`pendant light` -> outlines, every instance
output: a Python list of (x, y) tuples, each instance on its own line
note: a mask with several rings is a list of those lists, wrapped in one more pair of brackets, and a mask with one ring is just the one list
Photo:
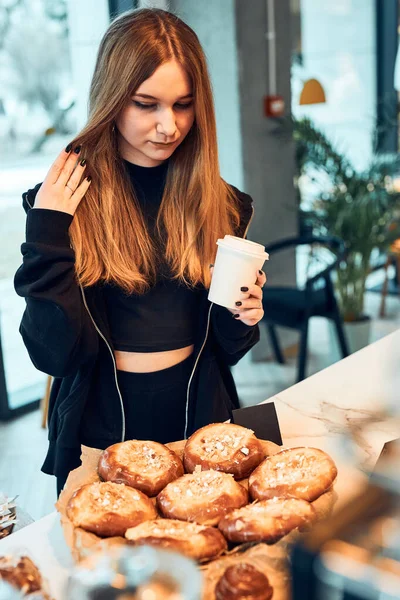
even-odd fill
[(324, 103), (326, 102), (326, 98), (324, 90), (322, 86), (318, 80), (314, 78), (305, 81), (300, 97), (299, 105), (306, 105)]

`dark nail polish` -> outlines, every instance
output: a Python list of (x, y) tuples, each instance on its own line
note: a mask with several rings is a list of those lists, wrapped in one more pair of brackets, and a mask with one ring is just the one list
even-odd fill
[(242, 302), (238, 301), (234, 303), (236, 304), (234, 305), (238, 306), (242, 306)]
[(239, 314), (235, 314), (232, 316), (236, 319), (237, 319), (241, 316)]
[(263, 273), (263, 271), (261, 270), (259, 270), (259, 274), (262, 275)]
[(65, 147), (65, 152), (68, 153), (70, 152), (72, 148), (72, 144), (68, 144), (66, 148)]
[(214, 267), (214, 264), (210, 264), (209, 267), (210, 268)]
[(81, 146), (80, 145), (78, 146), (74, 149), (74, 151), (77, 155), (78, 154), (79, 154), (81, 150)]
[(242, 292), (248, 292), (248, 287), (242, 287), (240, 288)]
[(85, 166), (86, 162), (86, 159), (82, 159), (80, 162), (80, 164), (81, 166)]
[(86, 178), (89, 183), (92, 179), (92, 178), (90, 175)]

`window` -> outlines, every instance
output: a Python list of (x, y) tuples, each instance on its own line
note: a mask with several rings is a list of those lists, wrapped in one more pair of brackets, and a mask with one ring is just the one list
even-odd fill
[(29, 188), (42, 181), (50, 165), (60, 150), (76, 132), (75, 91), (72, 80), (70, 60), (67, 0), (7, 0), (0, 3), (0, 151), (1, 155), (0, 170), (1, 191), (0, 196), (0, 325), (2, 354), (0, 354), (0, 418), (7, 418), (32, 406), (32, 402), (43, 396), (47, 376), (36, 370), (32, 364), (18, 331), (26, 301), (16, 295), (13, 285), (14, 274), (21, 263), (20, 244), (24, 241), (25, 215), (22, 207), (21, 194)]

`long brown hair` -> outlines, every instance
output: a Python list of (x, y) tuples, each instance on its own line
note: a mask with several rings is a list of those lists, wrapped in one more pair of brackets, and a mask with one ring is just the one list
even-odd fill
[(158, 231), (166, 231), (166, 257), (174, 277), (190, 285), (202, 284), (208, 287), (210, 280), (209, 265), (215, 259), (216, 239), (227, 234), (234, 234), (239, 224), (239, 213), (237, 201), (231, 189), (222, 179), (219, 171), (215, 117), (211, 87), (204, 53), (195, 32), (176, 16), (160, 9), (140, 9), (124, 13), (110, 25), (101, 42), (90, 90), (89, 117), (86, 126), (74, 140), (74, 144), (81, 144), (90, 169), (92, 184), (80, 204), (70, 228), (71, 242), (76, 254), (76, 272), (79, 282), (86, 287), (99, 281), (114, 282), (128, 292), (144, 293), (155, 280), (155, 243), (148, 234), (137, 199), (132, 197), (132, 192), (122, 159), (118, 152), (115, 119), (138, 88), (161, 64), (172, 59), (176, 60), (188, 74), (193, 88), (195, 120), (191, 130), (169, 160), (166, 183), (157, 223)]

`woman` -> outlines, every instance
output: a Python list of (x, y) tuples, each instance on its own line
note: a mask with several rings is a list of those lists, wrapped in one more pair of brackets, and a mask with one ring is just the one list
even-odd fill
[(202, 425), (228, 419), (238, 400), (230, 369), (259, 339), (258, 324), (263, 315), (261, 299), (265, 275), (259, 271), (251, 288), (238, 289), (237, 311), (211, 305), (207, 299), (217, 239), (227, 234), (246, 235), (252, 213), (252, 199), (221, 180), (218, 165), (216, 131), (212, 96), (205, 58), (196, 34), (173, 14), (157, 9), (143, 9), (125, 13), (111, 24), (101, 43), (91, 87), (89, 118), (83, 130), (59, 155), (42, 183), (22, 196), (27, 214), (26, 243), (22, 244), (23, 263), (15, 277), (16, 292), (27, 299), (20, 330), (35, 367), (54, 377), (49, 406), (49, 449), (42, 471), (56, 475), (59, 492), (70, 470), (80, 465), (80, 444), (101, 448), (126, 439), (138, 438), (166, 442), (183, 438)]

